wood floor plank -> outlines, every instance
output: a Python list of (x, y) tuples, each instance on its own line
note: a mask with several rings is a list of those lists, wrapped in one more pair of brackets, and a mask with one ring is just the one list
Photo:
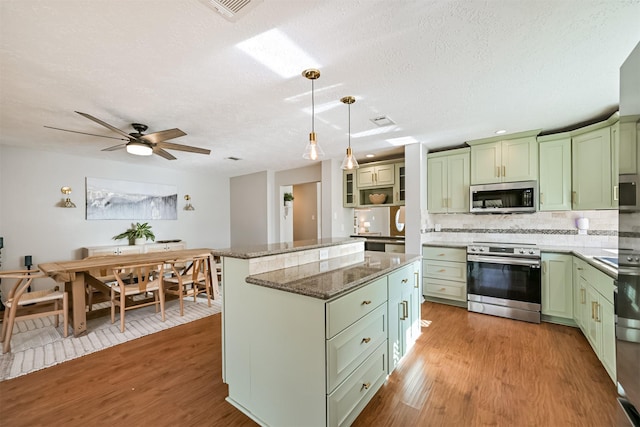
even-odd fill
[[(416, 344), (354, 423), (359, 426), (614, 426), (616, 389), (585, 339), (578, 329), (545, 323), (538, 325), (468, 312), (463, 309), (428, 302), (423, 304), (423, 321), (428, 324)], [(256, 426), (254, 422), (225, 401), (228, 391), (221, 379), (221, 318), (219, 314), (135, 340), (37, 372), (0, 383), (0, 425), (13, 427), (46, 425), (83, 426), (89, 425), (184, 426)]]

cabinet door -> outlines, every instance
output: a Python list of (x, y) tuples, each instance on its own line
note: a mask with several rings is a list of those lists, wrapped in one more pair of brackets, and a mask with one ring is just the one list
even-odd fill
[(401, 339), (402, 334), (400, 330), (401, 326), (401, 317), (403, 316), (402, 289), (399, 283), (389, 280), (388, 287), (388, 308), (389, 312), (388, 317), (388, 355), (389, 359), (388, 368), (390, 374), (393, 371), (399, 362), (403, 355)]
[(539, 144), (539, 209), (543, 211), (566, 210), (571, 210), (571, 138), (561, 139), (562, 140), (543, 142)]
[(611, 153), (611, 137), (609, 128), (604, 128), (574, 137), (572, 141), (573, 154), (572, 159), (572, 204), (574, 210), (599, 209), (605, 209), (612, 208)]
[(615, 318), (614, 307), (612, 303), (601, 297), (600, 302), (600, 307), (599, 320), (601, 324), (602, 332), (602, 350), (600, 358), (605, 368), (614, 382), (616, 384), (616, 348), (615, 325)]
[(375, 170), (375, 181), (376, 185), (380, 186), (385, 185), (393, 185), (395, 181), (395, 166), (396, 165), (392, 164), (377, 166)]
[(598, 321), (598, 316), (600, 315), (599, 308), (600, 298), (599, 293), (591, 286), (587, 286), (587, 302), (588, 316), (585, 321), (586, 323), (586, 335), (588, 340), (591, 344), (595, 352), (599, 355), (602, 344), (602, 323)]
[(395, 165), (395, 175), (396, 173), (395, 181), (396, 189), (395, 200), (395, 204), (404, 205), (406, 198), (406, 169), (404, 163)]
[[(436, 157), (427, 159), (427, 171), (428, 179), (427, 183), (428, 209), (430, 213), (447, 213), (448, 183), (448, 178), (447, 157)], [(469, 196), (467, 193), (467, 201)]]
[(471, 146), (471, 184), (481, 184), (501, 182), (501, 142), (490, 143)]
[(371, 187), (375, 186), (375, 167), (362, 167), (357, 170), (357, 184), (358, 188)]
[(502, 169), (501, 173), (502, 181), (508, 182), (532, 180), (537, 180), (538, 176), (538, 155), (537, 142), (535, 137), (529, 137), (512, 140), (507, 140), (502, 142), (502, 151), (501, 155), (502, 159)]
[(586, 289), (584, 281), (581, 275), (583, 268), (583, 262), (574, 256), (573, 261), (573, 284), (574, 296), (573, 300), (574, 314), (574, 319), (577, 325), (584, 331), (584, 315), (586, 308)]
[(470, 195), (469, 191), (470, 181), (470, 158), (468, 153), (453, 155), (448, 157), (447, 186), (448, 197), (447, 210), (450, 213), (469, 213), (469, 199)]
[(97, 256), (118, 255), (119, 253), (119, 247), (115, 246), (104, 246), (106, 247), (101, 247), (87, 248), (87, 252), (86, 256), (89, 257)]
[(139, 254), (143, 253), (144, 246), (140, 245), (134, 245), (130, 246), (124, 246), (118, 247), (118, 254), (120, 255), (124, 255)]
[(620, 126), (618, 122), (610, 127), (611, 151), (611, 184), (612, 188), (611, 205), (612, 208), (618, 208), (619, 204), (619, 174), (620, 152)]
[(541, 310), (542, 314), (571, 319), (573, 315), (572, 259), (572, 255), (542, 253), (542, 306)]
[(356, 200), (355, 196), (356, 194), (355, 175), (355, 171), (344, 171), (343, 176), (343, 207), (354, 207), (356, 204)]

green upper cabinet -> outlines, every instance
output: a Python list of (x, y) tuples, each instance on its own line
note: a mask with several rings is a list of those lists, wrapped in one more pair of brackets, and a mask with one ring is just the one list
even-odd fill
[(571, 136), (565, 133), (538, 138), (539, 148), (539, 210), (544, 211), (571, 210)]
[(394, 196), (394, 204), (399, 205), (404, 205), (406, 198), (406, 169), (404, 163), (397, 163), (395, 166), (395, 171), (396, 175), (395, 180), (395, 186), (396, 188)]
[(536, 136), (541, 130), (537, 130), (510, 135), (506, 139), (502, 137), (493, 137), (467, 142), (471, 147), (471, 184), (482, 184), (534, 180), (538, 180), (538, 148)]
[(611, 128), (607, 126), (572, 137), (572, 201), (574, 210), (603, 209), (614, 209), (612, 172), (613, 168), (612, 157)]
[(638, 146), (640, 145), (638, 127), (640, 126), (640, 122), (636, 121), (637, 117), (626, 116), (620, 119), (618, 136), (619, 146), (619, 174), (634, 174), (638, 173), (638, 158), (640, 154)]
[(355, 179), (355, 170), (343, 170), (343, 207), (355, 207), (357, 204), (357, 195)]
[(360, 167), (357, 171), (357, 182), (358, 188), (362, 188), (384, 186), (393, 186), (395, 181), (395, 171), (394, 164), (387, 164), (378, 166)]
[(463, 148), (428, 155), (427, 164), (427, 187), (428, 209), (430, 213), (454, 213), (469, 212), (470, 159), (470, 148)]

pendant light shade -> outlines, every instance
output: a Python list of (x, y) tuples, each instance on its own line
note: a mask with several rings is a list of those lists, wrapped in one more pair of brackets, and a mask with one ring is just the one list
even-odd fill
[(346, 151), (346, 155), (342, 163), (341, 168), (347, 170), (354, 169), (358, 169), (359, 165), (352, 151), (350, 144), (351, 129), (350, 126), (350, 110), (351, 104), (355, 103), (355, 98), (351, 96), (348, 96), (341, 98), (340, 102), (347, 104), (349, 113), (348, 118), (348, 139), (349, 143)]
[(324, 153), (321, 147), (317, 143), (314, 125), (315, 106), (314, 105), (314, 81), (320, 77), (320, 71), (316, 69), (307, 69), (302, 72), (303, 76), (308, 79), (311, 80), (312, 84), (312, 130), (309, 137), (309, 141), (306, 146), (303, 156), (304, 159), (317, 160), (324, 157)]

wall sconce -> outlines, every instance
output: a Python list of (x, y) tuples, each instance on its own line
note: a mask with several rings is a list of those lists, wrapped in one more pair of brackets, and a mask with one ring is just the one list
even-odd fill
[(69, 195), (72, 191), (71, 187), (69, 187), (65, 186), (61, 188), (61, 193), (68, 197), (60, 203), (60, 207), (67, 208), (76, 208), (76, 206), (70, 199)]
[(188, 195), (183, 196), (186, 201), (186, 205), (184, 206), (184, 210), (188, 211), (192, 211), (195, 210), (190, 201), (191, 199), (190, 195), (186, 194)]

